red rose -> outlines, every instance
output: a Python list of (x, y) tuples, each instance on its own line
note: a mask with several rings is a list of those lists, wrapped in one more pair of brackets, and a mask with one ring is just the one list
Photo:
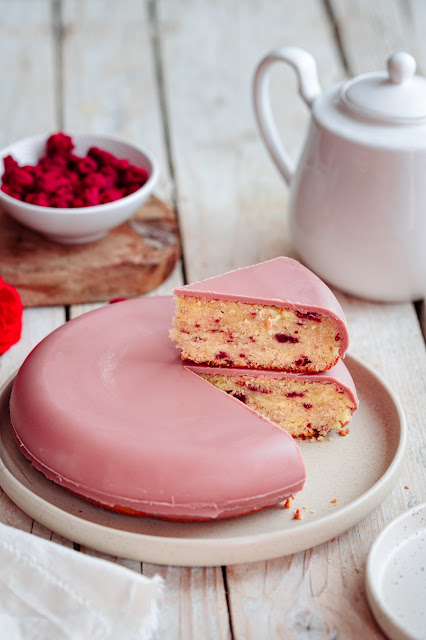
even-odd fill
[(8, 284), (0, 277), (0, 355), (4, 353), (13, 345), (18, 342), (21, 336), (23, 307), (19, 294), (12, 286)]

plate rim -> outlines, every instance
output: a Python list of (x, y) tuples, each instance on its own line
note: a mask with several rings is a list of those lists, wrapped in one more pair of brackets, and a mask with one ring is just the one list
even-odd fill
[[(204, 538), (163, 536), (127, 531), (85, 520), (51, 503), (47, 500), (33, 493), (16, 478), (6, 467), (0, 454), (0, 485), (11, 500), (31, 517), (50, 529), (70, 539), (70, 524), (73, 524), (72, 540), (109, 554), (161, 565), (186, 566), (215, 566), (239, 564), (267, 560), (288, 555), (317, 546), (343, 533), (366, 517), (380, 504), (396, 483), (399, 470), (405, 458), (408, 440), (408, 433), (405, 415), (398, 397), (377, 371), (357, 357), (347, 352), (347, 358), (369, 373), (385, 390), (397, 413), (399, 424), (399, 439), (393, 458), (383, 474), (368, 490), (334, 513), (330, 513), (317, 520), (306, 523), (294, 530), (276, 531), (226, 537), (226, 550), (222, 539), (208, 537)], [(0, 386), (0, 399), (7, 392), (17, 374), (17, 370)], [(123, 555), (124, 549), (117, 553), (117, 536), (123, 547), (131, 543), (132, 549)], [(261, 535), (262, 547), (267, 546), (270, 551), (258, 552), (255, 548)], [(154, 547), (144, 553), (144, 545), (147, 541)], [(56, 518), (69, 520), (62, 525), (56, 522)], [(167, 553), (164, 547), (172, 543), (172, 549)], [(105, 540), (98, 540), (98, 535), (105, 534)], [(180, 557), (180, 553), (188, 551), (185, 558)], [(204, 558), (207, 548), (210, 558)], [(28, 502), (33, 503), (34, 508), (28, 506)], [(327, 531), (333, 527), (333, 535)]]

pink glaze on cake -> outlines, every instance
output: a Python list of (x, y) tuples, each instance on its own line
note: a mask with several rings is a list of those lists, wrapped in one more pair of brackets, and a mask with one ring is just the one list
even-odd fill
[(69, 322), (45, 338), (28, 357), (20, 369), (13, 386), (10, 407), (15, 436), (24, 455), (51, 480), (76, 493), (112, 508), (120, 506), (158, 517), (185, 521), (210, 520), (242, 515), (277, 503), (300, 490), (305, 482), (305, 470), (300, 451), (291, 436), (269, 421), (201, 378), (182, 362), (168, 336), (174, 310), (173, 298), (158, 297), (122, 302), (91, 312)]
[(192, 296), (204, 298), (211, 300), (225, 300), (253, 304), (271, 305), (281, 308), (289, 308), (302, 313), (315, 312), (324, 314), (335, 319), (338, 325), (341, 337), (340, 348), (340, 357), (344, 355), (349, 345), (349, 339), (345, 315), (341, 306), (333, 293), (326, 284), (311, 271), (296, 260), (286, 257), (278, 257), (268, 261), (239, 269), (198, 282), (175, 289), (174, 294), (180, 296)]

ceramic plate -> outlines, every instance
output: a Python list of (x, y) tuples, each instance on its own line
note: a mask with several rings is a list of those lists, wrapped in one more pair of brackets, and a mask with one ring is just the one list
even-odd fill
[(426, 504), (421, 504), (395, 519), (382, 531), (371, 548), (368, 559), (366, 577), (368, 601), (377, 621), (387, 636), (393, 640), (420, 640), (425, 638), (426, 620), (425, 604), (426, 600)]
[[(174, 523), (152, 518), (139, 518), (113, 513), (79, 499), (47, 479), (22, 456), (13, 438), (9, 416), (8, 403), (13, 380), (5, 384), (0, 393), (0, 485), (13, 501), (29, 515), (50, 529), (74, 541), (113, 555), (159, 564), (190, 566), (206, 566), (225, 565), (270, 559), (303, 550), (324, 542), (340, 534), (361, 520), (380, 504), (396, 482), (406, 446), (407, 434), (403, 414), (397, 399), (374, 371), (348, 355), (345, 360), (357, 387), (360, 405), (350, 424), (350, 434), (344, 438), (335, 433), (320, 442), (301, 441), (300, 445), (306, 466), (307, 480), (303, 491), (296, 495), (290, 510), (280, 505), (246, 516), (209, 523)], [(301, 509), (302, 519), (296, 521), (293, 517), (297, 508)]]

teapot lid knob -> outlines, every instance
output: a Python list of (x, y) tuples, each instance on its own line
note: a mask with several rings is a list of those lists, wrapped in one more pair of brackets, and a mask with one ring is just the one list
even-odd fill
[(390, 56), (387, 62), (387, 68), (389, 73), (390, 79), (393, 84), (401, 84), (409, 80), (414, 76), (416, 69), (416, 62), (413, 56), (405, 52), (398, 52)]
[(344, 82), (340, 89), (341, 100), (354, 112), (370, 119), (391, 123), (410, 124), (426, 124), (426, 78), (416, 74), (416, 62), (413, 56), (405, 52), (399, 51), (390, 56), (387, 61), (387, 71), (361, 74)]

